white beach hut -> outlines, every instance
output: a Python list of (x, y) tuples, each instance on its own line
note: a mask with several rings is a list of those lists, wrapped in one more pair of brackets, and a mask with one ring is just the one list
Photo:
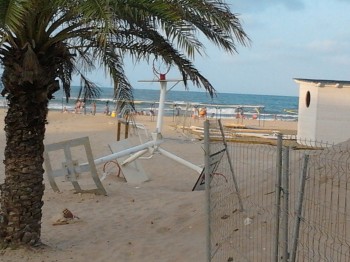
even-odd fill
[(350, 81), (324, 80), (295, 78), (294, 81), (300, 85), (299, 92), (299, 101), (298, 122), (297, 139), (304, 140), (320, 141), (332, 143), (337, 143), (345, 141), (350, 138)]

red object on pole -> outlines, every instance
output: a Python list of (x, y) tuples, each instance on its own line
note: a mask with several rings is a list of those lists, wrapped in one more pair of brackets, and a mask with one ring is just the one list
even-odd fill
[(165, 80), (166, 78), (166, 74), (160, 74), (160, 80)]

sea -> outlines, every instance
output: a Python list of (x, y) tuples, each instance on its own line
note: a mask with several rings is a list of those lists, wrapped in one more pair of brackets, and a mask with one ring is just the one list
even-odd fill
[[(236, 117), (239, 112), (246, 118), (257, 118), (265, 120), (272, 120), (297, 121), (298, 115), (297, 111), (298, 107), (298, 97), (294, 96), (261, 95), (255, 94), (217, 93), (212, 99), (208, 93), (201, 91), (190, 91), (186, 90), (180, 91), (171, 90), (167, 92), (164, 107), (164, 115), (173, 116), (180, 114), (185, 114), (190, 115), (201, 108), (205, 108), (209, 117), (226, 118)], [(157, 113), (159, 103), (160, 91), (153, 89), (133, 89), (136, 111), (143, 114)], [(86, 114), (91, 114), (92, 102), (95, 102), (97, 106), (97, 113), (101, 113), (105, 112), (107, 101), (110, 113), (116, 110), (117, 102), (113, 99), (114, 89), (109, 87), (101, 88), (101, 97), (87, 102), (81, 113)], [(61, 111), (66, 110), (74, 112), (75, 105), (78, 98), (79, 87), (73, 86), (71, 92), (71, 96), (67, 102), (63, 92), (59, 91), (54, 94), (55, 98), (50, 101), (48, 109)], [(1, 97), (0, 100), (0, 105), (6, 108), (6, 99)]]

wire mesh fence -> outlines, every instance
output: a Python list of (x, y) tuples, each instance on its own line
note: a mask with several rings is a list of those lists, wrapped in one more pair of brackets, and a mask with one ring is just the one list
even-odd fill
[(226, 150), (215, 169), (206, 174), (208, 209), (208, 261), (350, 261), (350, 237), (348, 233), (350, 229), (350, 217), (348, 200), (350, 193), (349, 177), (350, 169), (350, 148), (346, 145), (334, 146), (304, 141), (296, 141), (304, 145), (301, 150), (279, 137), (274, 144), (242, 143), (238, 142), (226, 144), (225, 140), (213, 139), (218, 136), (218, 126), (208, 123), (208, 153), (206, 159), (210, 165), (211, 156), (225, 148)]
[(321, 151), (314, 152), (310, 152), (308, 167), (305, 185), (304, 195), (302, 201), (302, 209), (299, 236), (297, 243), (297, 250), (295, 255), (296, 261), (350, 261), (350, 234), (349, 236), (350, 226), (349, 198), (350, 190), (349, 183), (350, 175), (350, 147), (346, 144), (329, 147)]

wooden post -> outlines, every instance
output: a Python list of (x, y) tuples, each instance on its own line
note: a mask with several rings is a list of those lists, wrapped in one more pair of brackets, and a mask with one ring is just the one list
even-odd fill
[(127, 139), (129, 134), (129, 121), (123, 119), (119, 119), (118, 121), (117, 130), (117, 141), (120, 141), (121, 128), (121, 124), (124, 124), (125, 126), (124, 135), (124, 139)]
[(129, 121), (126, 121), (125, 126), (125, 137), (123, 138), (127, 139), (128, 138), (129, 130)]
[(120, 141), (120, 136), (121, 128), (121, 124), (120, 120), (118, 120), (117, 131), (117, 141)]

